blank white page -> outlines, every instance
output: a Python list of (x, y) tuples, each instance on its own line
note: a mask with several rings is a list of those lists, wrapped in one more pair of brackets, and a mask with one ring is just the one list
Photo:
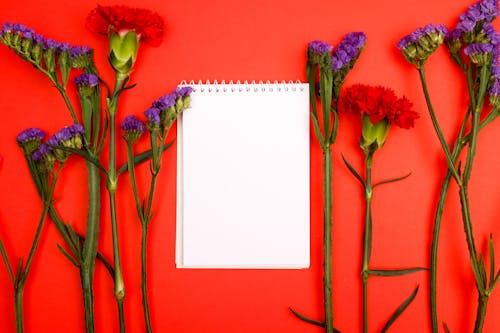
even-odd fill
[(183, 113), (178, 125), (177, 230), (176, 261), (177, 267), (198, 268), (309, 268), (310, 249), (309, 136), (309, 96), (307, 84), (295, 83), (286, 84), (270, 83), (266, 84), (204, 84), (192, 85), (191, 107)]

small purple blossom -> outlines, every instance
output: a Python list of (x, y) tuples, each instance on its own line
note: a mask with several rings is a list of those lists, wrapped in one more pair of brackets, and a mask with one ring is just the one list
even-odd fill
[(497, 47), (500, 45), (500, 36), (499, 32), (495, 29), (491, 23), (485, 23), (483, 26), (483, 30), (487, 39), (489, 40), (490, 44), (491, 44)]
[(121, 129), (124, 131), (132, 131), (142, 133), (145, 131), (145, 124), (134, 115), (128, 115), (121, 124)]
[(331, 52), (333, 48), (330, 44), (323, 41), (317, 40), (313, 41), (308, 44), (308, 51), (318, 56), (323, 54), (324, 53), (329, 53)]
[(33, 152), (32, 157), (33, 160), (38, 162), (42, 162), (47, 156), (52, 154), (53, 148), (48, 145), (49, 144), (43, 143), (45, 144), (41, 144), (35, 152)]
[(89, 87), (94, 87), (98, 85), (99, 81), (98, 77), (94, 74), (90, 73), (84, 73), (80, 75), (76, 77), (75, 76), (74, 82), (77, 86), (84, 85), (91, 86)]
[(88, 46), (73, 46), (69, 48), (70, 54), (70, 55), (72, 59), (76, 58), (80, 56), (86, 56), (90, 55), (91, 50), (90, 49)]
[(459, 16), (459, 21), (457, 25), (457, 28), (465, 32), (472, 32), (476, 25), (482, 22), (490, 22), (497, 17), (499, 12), (498, 7), (498, 0), (482, 0), (470, 6), (465, 13)]
[(144, 114), (150, 123), (155, 125), (159, 125), (160, 123), (160, 109), (156, 107), (152, 107), (143, 112), (145, 113)]
[(45, 43), (45, 37), (43, 35), (39, 34), (37, 34), (35, 33), (33, 37), (34, 42), (37, 44), (44, 45)]
[(493, 84), (491, 86), (489, 90), (489, 95), (492, 96), (500, 96), (500, 82), (499, 80), (495, 80)]
[(72, 45), (66, 42), (62, 42), (64, 43), (60, 43), (57, 48), (58, 52), (61, 52), (70, 50), (72, 46), (70, 46)]
[(332, 70), (337, 71), (349, 65), (359, 54), (361, 50), (366, 44), (366, 35), (362, 32), (352, 32), (347, 34), (346, 34), (334, 52), (331, 58), (332, 64)]
[(67, 127), (73, 136), (78, 135), (84, 135), (85, 131), (83, 126), (80, 124), (73, 124)]
[(152, 107), (160, 110), (164, 110), (175, 105), (177, 97), (176, 91), (172, 93), (166, 94), (162, 96), (152, 103)]
[(422, 38), (436, 34), (443, 37), (449, 32), (445, 26), (440, 24), (436, 25), (429, 24), (425, 26), (417, 29), (410, 34), (402, 38), (397, 44), (398, 49), (403, 50), (407, 47), (412, 44), (416, 44)]
[(464, 31), (463, 31), (458, 27), (454, 29), (447, 32), (445, 39), (448, 43), (449, 42), (460, 39)]
[(44, 45), (44, 49), (54, 49), (58, 50), (61, 43), (58, 42), (54, 40), (49, 38), (50, 39), (46, 39)]
[(473, 43), (464, 48), (464, 53), (468, 56), (473, 56), (479, 54), (489, 54), (493, 53), (495, 48), (492, 44), (486, 43)]
[(29, 128), (19, 133), (19, 134), (16, 138), (18, 144), (24, 144), (28, 142), (29, 141), (40, 141), (44, 139), (46, 135), (46, 133), (40, 129), (38, 128)]
[(13, 30), (13, 24), (8, 22), (6, 22), (2, 24), (2, 31), (5, 32), (12, 32)]
[(193, 88), (189, 86), (184, 86), (186, 87), (177, 87), (176, 90), (176, 95), (179, 97), (185, 97), (193, 92)]

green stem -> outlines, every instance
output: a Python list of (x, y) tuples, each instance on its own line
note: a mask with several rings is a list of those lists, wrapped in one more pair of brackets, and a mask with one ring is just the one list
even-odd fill
[(461, 179), (456, 168), (451, 156), (449, 149), (438, 121), (432, 104), (426, 80), (425, 72), (425, 68), (423, 66), (418, 68), (421, 82), (427, 105), (428, 110), (436, 133), (440, 142), (442, 148), (445, 154), (446, 159), (448, 166), (451, 171), (453, 176), (460, 186)]
[[(438, 203), (434, 218), (434, 223), (431, 248), (430, 269), (430, 307), (432, 327), (432, 333), (439, 333), (439, 324), (437, 312), (437, 274), (438, 252), (439, 239), (442, 219), (449, 186), (452, 178), (452, 173), (449, 167), (443, 180), (439, 196)], [(464, 118), (461, 125), (460, 130), (457, 136), (452, 154), (452, 159), (455, 164), (467, 141), (463, 141), (464, 134), (466, 125), (470, 115), (470, 107)]]
[(57, 172), (53, 177), (51, 186), (44, 201), (44, 207), (36, 230), (34, 239), (24, 268), (21, 268), (19, 275), (16, 280), (14, 287), (15, 291), (15, 303), (16, 325), (16, 332), (20, 333), (24, 331), (23, 314), (23, 296), (25, 284), (37, 249), (45, 221), (48, 213), (56, 183), (62, 169), (63, 165), (61, 164)]
[(365, 174), (366, 178), (365, 183), (365, 223), (363, 243), (362, 273), (363, 304), (363, 332), (368, 333), (368, 290), (369, 268), (369, 264), (371, 253), (372, 230), (371, 211), (371, 204), (373, 193), (371, 181), (371, 176), (373, 153), (371, 150), (366, 153), (365, 160)]
[(116, 112), (118, 103), (118, 99), (123, 81), (117, 78), (116, 80), (113, 94), (108, 105), (108, 109), (110, 117), (109, 125), (110, 131), (109, 162), (108, 171), (107, 188), (109, 196), (112, 231), (113, 252), (114, 264), (114, 294), (119, 310), (119, 319), (121, 333), (125, 330), (124, 326), (125, 324), (123, 312), (123, 302), (125, 295), (125, 289), (121, 264), (119, 240), (118, 232), (116, 202), (117, 177), (116, 164)]
[(151, 333), (152, 331), (151, 323), (150, 318), (148, 301), (147, 282), (147, 244), (148, 222), (142, 224), (142, 231), (141, 254), (141, 280), (142, 300), (144, 316), (146, 327), (146, 332)]
[(92, 290), (95, 262), (97, 251), (99, 222), (100, 200), (100, 169), (87, 160), (88, 180), (88, 212), (86, 233), (85, 242), (83, 247), (82, 256), (81, 267), (80, 271), (84, 301), (86, 329), (87, 333), (94, 333), (94, 321), (93, 290)]
[(140, 199), (138, 193), (136, 181), (135, 176), (134, 161), (134, 157), (133, 148), (131, 143), (127, 142), (127, 159), (128, 171), (130, 176), (132, 189), (133, 191), (134, 198), (136, 205), (136, 210), (141, 222), (141, 224), (144, 223), (144, 215), (142, 210), (141, 207)]
[(323, 150), (324, 168), (324, 215), (324, 242), (323, 246), (324, 252), (324, 268), (323, 266), (324, 274), (323, 282), (324, 292), (324, 301), (325, 323), (326, 333), (334, 333), (334, 327), (333, 303), (332, 296), (332, 156), (330, 147), (328, 146)]
[(481, 333), (483, 329), (484, 321), (487, 309), (487, 305), (488, 303), (489, 297), (485, 295), (484, 296), (480, 295), (479, 296), (478, 301), (478, 305), (475, 324), (474, 331), (474, 333)]

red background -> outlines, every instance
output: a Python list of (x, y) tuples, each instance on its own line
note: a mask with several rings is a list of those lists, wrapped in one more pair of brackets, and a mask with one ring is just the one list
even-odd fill
[[(336, 44), (346, 32), (366, 31), (368, 44), (346, 83), (383, 84), (410, 98), (421, 116), (413, 130), (392, 129), (386, 144), (374, 159), (374, 180), (380, 180), (413, 172), (408, 180), (376, 189), (374, 200), (374, 242), (372, 265), (379, 267), (427, 266), (435, 202), (446, 165), (427, 114), (417, 74), (395, 47), (395, 43), (407, 33), (430, 22), (454, 26), (457, 16), (471, 4), (471, 0), (373, 1), (326, 1), (268, 0), (244, 1), (224, 0), (204, 1), (190, 0), (176, 1), (143, 0), (127, 1), (128, 5), (150, 8), (166, 19), (167, 29), (163, 44), (157, 48), (142, 45), (132, 79), (138, 87), (125, 93), (120, 103), (119, 121), (129, 114), (141, 114), (153, 100), (172, 89), (182, 80), (305, 80), (305, 50), (307, 42), (319, 38)], [(156, 216), (150, 229), (149, 284), (153, 328), (158, 332), (322, 332), (319, 328), (300, 322), (289, 313), (288, 305), (317, 319), (322, 319), (321, 263), (322, 197), (321, 152), (315, 138), (311, 136), (311, 269), (300, 270), (178, 270), (174, 263), (175, 227), (175, 147), (165, 152), (155, 205)], [(47, 79), (2, 46), (0, 50), (0, 107), (1, 111), (0, 150), (3, 160), (0, 172), (0, 233), (12, 262), (28, 253), (42, 207), (31, 182), (23, 156), (15, 141), (15, 136), (26, 127), (38, 126), (51, 133), (72, 121), (62, 101)], [(362, 168), (362, 154), (357, 145), (360, 129), (357, 119), (343, 116), (341, 121), (339, 137), (334, 149), (334, 282), (334, 307), (337, 327), (344, 332), (359, 332), (361, 325), (360, 259), (363, 205), (361, 188), (341, 162), (340, 153), (344, 153), (356, 168)], [(25, 290), (25, 332), (84, 332), (83, 308), (78, 272), (56, 249), (61, 240), (52, 223), (47, 223)], [(446, 209), (440, 246), (439, 289), (438, 303), (441, 320), (446, 321), (452, 332), (471, 332), (475, 315), (476, 295), (461, 221), (456, 187), (452, 186)], [(97, 4), (91, 1), (45, 0), (41, 1), (1, 1), (0, 22), (22, 22), (49, 37), (95, 48), (98, 67), (103, 78), (111, 83), (112, 73), (106, 61), (107, 40), (84, 29), (86, 14)], [(478, 249), (486, 251), (488, 233), (500, 238), (499, 212), (500, 180), (498, 176), (500, 141), (500, 122), (495, 122), (480, 134), (477, 158), (471, 181), (472, 210)], [(419, 284), (421, 288), (415, 301), (393, 327), (392, 332), (429, 332), (428, 297), (428, 273), (422, 272), (410, 276), (370, 279), (370, 326), (372, 332), (379, 331), (394, 309)], [(128, 179), (122, 176), (118, 193), (119, 225), (127, 291), (125, 307), (128, 332), (144, 332), (140, 290), (140, 226), (136, 216)], [(464, 80), (444, 49), (440, 49), (427, 64), (430, 87), (437, 111), (447, 137), (455, 135), (466, 101)], [(82, 232), (85, 226), (86, 188), (85, 168), (81, 160), (74, 158), (67, 165), (56, 190), (56, 205), (63, 217)], [(95, 273), (96, 332), (117, 331), (117, 318), (111, 279), (99, 263)], [(13, 292), (5, 267), (0, 264), (0, 332), (14, 332)], [(104, 194), (99, 249), (111, 258), (111, 231)], [(491, 296), (484, 332), (500, 331), (500, 296)], [(148, 168), (142, 167), (139, 172), (143, 192), (148, 180)], [(122, 163), (126, 157), (123, 145), (117, 154)], [(119, 4), (115, 0), (100, 4)]]

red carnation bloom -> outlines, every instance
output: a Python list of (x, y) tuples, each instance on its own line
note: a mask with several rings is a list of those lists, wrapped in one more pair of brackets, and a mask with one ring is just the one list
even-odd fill
[(393, 90), (380, 86), (371, 86), (360, 84), (356, 84), (345, 90), (340, 98), (339, 108), (341, 112), (352, 112), (369, 116), (371, 124), (376, 124), (385, 118), (390, 123), (408, 129), (414, 127), (414, 120), (419, 118), (419, 114), (412, 110), (412, 104), (405, 96), (398, 99)]
[(133, 8), (121, 5), (109, 6), (98, 6), (91, 11), (86, 20), (86, 27), (91, 31), (103, 34), (107, 34), (111, 31), (120, 34), (127, 31), (134, 30), (141, 40), (153, 46), (158, 46), (162, 42), (164, 30), (164, 21), (158, 14), (146, 9)]

